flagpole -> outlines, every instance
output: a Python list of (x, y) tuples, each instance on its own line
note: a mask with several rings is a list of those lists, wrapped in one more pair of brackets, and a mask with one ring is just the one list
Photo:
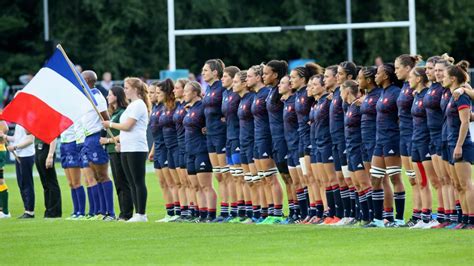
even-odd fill
[[(87, 97), (94, 109), (97, 114), (103, 123), (105, 121), (104, 119), (95, 105), (93, 100), (92, 97), (89, 92), (85, 87), (85, 85), (79, 77), (76, 71), (74, 66), (68, 57), (66, 53), (62, 47), (61, 44), (58, 44), (57, 47), (61, 52), (65, 58), (68, 64), (75, 76), (77, 80), (80, 84), (83, 91)], [(109, 136), (113, 139), (114, 143), (115, 144), (119, 144), (118, 143), (110, 129), (111, 128), (106, 128), (106, 130)]]

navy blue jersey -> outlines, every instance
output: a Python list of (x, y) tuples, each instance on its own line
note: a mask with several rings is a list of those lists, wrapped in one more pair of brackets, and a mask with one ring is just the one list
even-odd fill
[(177, 138), (177, 134), (176, 125), (173, 120), (173, 117), (175, 109), (171, 110), (166, 109), (165, 106), (162, 110), (161, 114), (159, 117), (159, 127), (161, 127), (163, 132), (163, 136), (165, 145), (168, 149), (172, 148), (177, 147), (178, 143)]
[(150, 115), (149, 124), (153, 137), (154, 141), (155, 149), (160, 149), (165, 147), (163, 133), (162, 127), (159, 126), (159, 117), (160, 117), (164, 107), (163, 104), (159, 103), (161, 104), (156, 104), (152, 107), (152, 111)]
[(423, 105), (425, 108), (427, 116), (427, 125), (429, 129), (431, 139), (433, 140), (437, 138), (441, 138), (441, 134), (444, 117), (443, 113), (440, 106), (441, 97), (442, 97), (444, 89), (440, 83), (433, 82), (430, 86), (423, 99)]
[(312, 150), (317, 148), (316, 135), (316, 120), (317, 102), (316, 102), (312, 105), (309, 116), (310, 130), (310, 142)]
[(360, 110), (362, 115), (361, 118), (361, 131), (363, 140), (375, 140), (376, 134), (376, 118), (377, 114), (376, 107), (377, 102), (383, 90), (384, 89), (378, 87), (373, 89), (367, 93), (363, 102), (362, 102)]
[(347, 110), (344, 117), (344, 125), (346, 140), (346, 147), (349, 152), (356, 152), (356, 151), (360, 152), (360, 148), (362, 143), (361, 124), (361, 119), (362, 115), (361, 112), (360, 107), (353, 103), (353, 104), (348, 105)]
[(376, 105), (377, 115), (376, 120), (377, 124), (376, 133), (376, 142), (379, 144), (386, 144), (393, 143), (394, 141), (398, 142), (400, 138), (400, 134), (398, 122), (398, 116), (397, 99), (400, 93), (400, 88), (394, 85), (390, 85), (389, 87), (385, 88), (382, 92)]
[(298, 120), (295, 108), (296, 95), (294, 94), (284, 101), (283, 119), (284, 123), (284, 133), (287, 144), (289, 150), (298, 150), (299, 137), (298, 132)]
[(173, 122), (175, 123), (176, 127), (177, 134), (178, 140), (178, 145), (180, 146), (184, 146), (185, 136), (185, 130), (183, 125), (183, 121), (184, 117), (186, 114), (184, 107), (187, 103), (183, 101), (184, 102), (177, 102), (176, 108), (173, 117)]
[[(472, 110), (472, 106), (470, 97), (465, 94), (461, 95), (457, 101), (454, 100), (454, 97), (451, 97), (446, 109), (447, 127), (447, 140), (449, 146), (455, 146), (458, 140), (460, 127), (461, 125), (461, 121), (459, 117), (459, 111), (467, 108), (470, 112)], [(469, 127), (467, 133), (467, 134), (465, 139), (463, 145), (468, 142), (472, 142), (470, 136)]]
[(222, 103), (223, 93), (226, 89), (222, 87), (222, 83), (219, 79), (207, 88), (205, 96), (202, 100), (202, 103), (204, 106), (205, 119), (207, 131), (208, 136), (224, 135), (224, 137), (226, 133), (226, 129), (225, 124), (221, 119), (223, 116), (221, 107)]
[(263, 140), (267, 140), (271, 138), (270, 128), (269, 121), (268, 113), (266, 107), (266, 100), (270, 90), (268, 87), (263, 87), (257, 92), (256, 92), (254, 100), (251, 107), (251, 111), (254, 117), (254, 127), (255, 141), (257, 142)]
[(309, 114), (312, 106), (314, 102), (314, 98), (307, 96), (306, 86), (301, 88), (295, 93), (296, 97), (295, 104), (295, 109), (297, 114), (298, 120), (298, 130), (300, 138), (309, 138), (310, 132), (310, 127), (308, 123), (309, 119)]
[(238, 112), (237, 112), (239, 119), (239, 128), (240, 126), (239, 137), (240, 145), (243, 146), (249, 145), (253, 143), (254, 137), (254, 118), (251, 111), (251, 107), (254, 100), (255, 94), (254, 92), (247, 92), (241, 99), (239, 105)]
[(428, 88), (424, 88), (421, 92), (415, 92), (415, 94), (411, 110), (411, 112), (413, 119), (413, 133), (412, 137), (413, 145), (422, 144), (428, 144), (430, 141), (430, 133), (428, 128), (427, 119), (427, 113), (424, 104), (424, 98), (427, 93)]
[(266, 108), (268, 112), (270, 126), (270, 130), (272, 138), (276, 140), (284, 137), (283, 112), (284, 105), (281, 100), (281, 96), (278, 91), (278, 86), (271, 88), (266, 100)]
[(344, 130), (344, 116), (343, 103), (342, 99), (340, 95), (340, 87), (337, 87), (333, 93), (330, 109), (329, 116), (330, 114), (330, 131), (333, 144), (339, 143), (343, 143), (345, 141)]
[(413, 89), (410, 87), (408, 82), (404, 82), (400, 93), (397, 99), (397, 103), (399, 120), (399, 124), (400, 134), (403, 136), (411, 136), (413, 131), (413, 124), (411, 112), (411, 108), (413, 103)]
[(316, 109), (315, 116), (315, 123), (314, 128), (315, 132), (316, 144), (319, 148), (320, 147), (328, 145), (332, 146), (332, 142), (330, 130), (330, 109), (331, 101), (327, 98), (328, 94), (321, 97), (317, 102), (315, 108)]
[(446, 88), (444, 88), (442, 97), (441, 98), (440, 103), (440, 107), (442, 111), (444, 120), (443, 118), (442, 137), (442, 141), (447, 141), (448, 132), (447, 131), (447, 124), (446, 113), (447, 107), (452, 95), (450, 90)]
[(183, 120), (183, 125), (185, 129), (185, 150), (188, 155), (193, 155), (201, 153), (207, 153), (207, 144), (206, 137), (202, 131), (204, 127), (206, 127), (204, 111), (204, 105), (202, 101), (194, 102), (194, 105), (188, 109), (187, 113)]
[(239, 139), (239, 119), (237, 114), (238, 108), (240, 101), (240, 96), (236, 93), (231, 90), (233, 89), (228, 89), (223, 92), (222, 113), (225, 118), (227, 131), (226, 135), (228, 140), (235, 140)]

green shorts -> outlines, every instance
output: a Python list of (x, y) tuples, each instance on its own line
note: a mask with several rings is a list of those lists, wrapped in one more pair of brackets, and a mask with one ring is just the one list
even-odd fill
[(0, 169), (1, 169), (5, 166), (6, 162), (7, 151), (0, 151)]

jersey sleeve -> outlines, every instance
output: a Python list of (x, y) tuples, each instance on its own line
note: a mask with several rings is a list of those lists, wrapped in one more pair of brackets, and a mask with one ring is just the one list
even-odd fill
[(469, 97), (467, 95), (463, 94), (464, 95), (461, 95), (457, 102), (458, 110), (459, 111), (467, 108), (471, 109), (471, 101)]

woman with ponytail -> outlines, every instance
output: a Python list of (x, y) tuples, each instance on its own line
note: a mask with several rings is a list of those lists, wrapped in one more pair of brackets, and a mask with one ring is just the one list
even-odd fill
[[(453, 96), (450, 99), (445, 113), (447, 122), (448, 157), (453, 178), (459, 182), (459, 198), (464, 204), (462, 221), (454, 229), (470, 229), (474, 228), (474, 189), (471, 177), (472, 169), (472, 164), (474, 161), (474, 149), (469, 130), (469, 123), (471, 115), (472, 105), (471, 99), (467, 94), (462, 94), (456, 101)], [(447, 67), (443, 81), (443, 86), (450, 89), (452, 93), (469, 80), (468, 69), (469, 63), (463, 60), (455, 65)]]

